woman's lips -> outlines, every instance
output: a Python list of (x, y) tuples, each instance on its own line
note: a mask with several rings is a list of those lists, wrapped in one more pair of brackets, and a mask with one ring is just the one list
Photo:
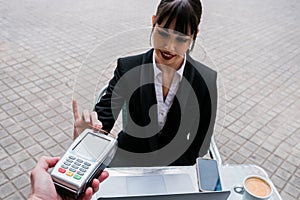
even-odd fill
[(165, 60), (169, 60), (176, 56), (177, 55), (174, 55), (168, 52), (162, 51), (160, 51), (160, 52), (162, 56)]

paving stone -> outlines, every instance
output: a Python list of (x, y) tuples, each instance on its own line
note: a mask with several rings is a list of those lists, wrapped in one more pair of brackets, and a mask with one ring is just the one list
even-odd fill
[(20, 144), (25, 148), (27, 148), (31, 146), (37, 142), (32, 138), (30, 137), (26, 138), (25, 139), (20, 141)]
[(9, 157), (6, 158), (1, 160), (0, 162), (0, 166), (1, 170), (4, 170), (9, 168), (15, 165), (15, 162)]
[(276, 149), (276, 145), (271, 144), (273, 143), (268, 142), (268, 140), (267, 140), (263, 142), (262, 147), (264, 149), (268, 151), (268, 152), (272, 152)]
[(6, 147), (6, 149), (7, 153), (11, 155), (20, 151), (21, 149), (22, 151), (22, 148), (20, 144), (16, 143), (12, 144)]
[(5, 173), (0, 173), (0, 185), (4, 184), (4, 183), (8, 182), (8, 178), (3, 174)]
[(294, 172), (287, 171), (286, 169), (280, 168), (276, 171), (276, 175), (278, 175), (280, 177), (284, 180), (286, 181), (284, 182), (288, 182), (291, 177), (293, 173)]
[(252, 153), (252, 151), (250, 151), (243, 146), (239, 149), (239, 151), (238, 152), (242, 155), (247, 158), (249, 158)]
[(278, 165), (282, 165), (281, 164), (283, 161), (283, 159), (273, 154), (269, 156), (268, 159), (270, 161), (274, 164)]
[(5, 137), (0, 140), (0, 145), (4, 147), (5, 147), (14, 143), (15, 142), (16, 142), (13, 137), (9, 136)]
[(280, 194), (282, 198), (282, 199), (291, 200), (295, 199), (295, 200), (297, 199), (288, 193), (284, 191), (283, 190)]
[(277, 166), (271, 162), (267, 160), (265, 160), (265, 161), (262, 165), (263, 168), (268, 172), (269, 176), (273, 174), (274, 174), (277, 169)]
[(278, 176), (276, 174), (272, 176), (271, 179), (271, 180), (277, 189), (281, 191), (284, 187), (286, 183), (286, 181), (282, 179), (284, 177)]
[(235, 152), (230, 158), (232, 160), (236, 163), (244, 163), (247, 158), (239, 153)]
[(33, 138), (34, 138), (36, 142), (41, 142), (45, 140), (49, 137), (45, 132), (40, 132), (36, 133), (34, 136), (33, 134)]
[(20, 190), (20, 192), (24, 198), (25, 199), (29, 196), (30, 192), (30, 185), (27, 185), (27, 186)]
[(267, 159), (268, 159), (269, 155), (270, 157), (270, 152), (269, 152), (262, 148), (258, 148), (256, 152), (256, 153), (262, 157), (262, 158)]
[(300, 177), (294, 176), (293, 176), (290, 181), (290, 183), (296, 187), (298, 187), (299, 189)]
[(18, 141), (28, 138), (30, 136), (26, 133), (25, 129), (21, 129), (17, 131), (13, 134), (12, 135), (15, 140)]
[(300, 192), (300, 190), (295, 188), (296, 187), (290, 184), (288, 182), (284, 189), (284, 191), (285, 191), (289, 194), (295, 198), (297, 198), (299, 196)]
[(30, 158), (24, 161), (19, 164), (21, 168), (25, 171), (31, 171), (34, 167), (36, 163), (33, 159)]
[[(1, 126), (5, 127), (6, 129), (6, 130), (15, 125), (15, 122), (11, 119), (6, 119), (1, 121)], [(2, 133), (0, 137), (4, 135)]]
[(4, 171), (5, 175), (8, 177), (10, 178), (8, 179), (12, 179), (23, 174), (24, 173), (22, 169), (17, 165), (14, 166), (9, 168)]
[(252, 142), (260, 146), (261, 146), (264, 140), (258, 136), (257, 135), (253, 135), (253, 137), (251, 139)]
[(252, 163), (252, 161), (256, 164), (260, 166), (262, 165), (265, 160), (262, 156), (261, 158), (261, 155), (256, 153), (254, 153), (248, 158)]
[(0, 198), (3, 199), (14, 192), (15, 190), (14, 186), (9, 182), (7, 183), (6, 183), (0, 186)]
[(27, 148), (27, 152), (32, 156), (33, 156), (43, 151), (43, 150), (42, 146), (38, 144), (35, 144)]
[(63, 148), (63, 149), (67, 150), (67, 148), (71, 145), (73, 140), (71, 139), (67, 139), (69, 140), (65, 140), (65, 141), (61, 143), (61, 145)]
[(30, 180), (28, 175), (26, 174), (22, 174), (21, 176), (17, 176), (17, 177), (12, 180), (14, 181), (12, 181), (14, 185), (15, 185), (17, 189), (20, 189), (24, 187), (29, 184), (30, 184)]
[(253, 152), (254, 151), (256, 151), (258, 147), (258, 145), (257, 145), (251, 141), (247, 141), (244, 145), (245, 148)]
[(6, 198), (6, 199), (13, 200), (17, 200), (24, 199), (24, 197), (18, 192), (16, 193), (14, 193)]
[(40, 124), (36, 124), (30, 127), (26, 128), (27, 133), (32, 136), (38, 133), (38, 132), (42, 132), (42, 130), (39, 125)]
[(64, 153), (64, 149), (63, 148), (59, 146), (54, 146), (56, 147), (49, 148), (48, 151), (49, 152), (51, 153), (51, 156), (59, 156), (63, 154)]
[(298, 158), (298, 157), (294, 155), (290, 155), (287, 159), (289, 162), (294, 164), (294, 165), (299, 167), (300, 165), (300, 158)]

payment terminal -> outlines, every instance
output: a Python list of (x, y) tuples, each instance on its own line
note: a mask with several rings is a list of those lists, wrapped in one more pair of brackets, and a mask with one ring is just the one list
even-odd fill
[(67, 150), (66, 152), (55, 166), (51, 174), (53, 180), (56, 187), (57, 193), (64, 195), (69, 196), (75, 199), (79, 197), (83, 193), (84, 193), (87, 187), (91, 186), (92, 181), (100, 175), (104, 168), (108, 166), (112, 159), (117, 149), (117, 141), (114, 137), (107, 135), (103, 133), (96, 132), (91, 129), (87, 129), (77, 137)]

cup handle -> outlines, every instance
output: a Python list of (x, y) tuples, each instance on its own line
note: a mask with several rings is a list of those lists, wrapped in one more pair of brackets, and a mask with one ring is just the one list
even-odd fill
[(235, 192), (239, 194), (243, 194), (245, 190), (244, 187), (239, 186), (235, 186), (234, 189)]

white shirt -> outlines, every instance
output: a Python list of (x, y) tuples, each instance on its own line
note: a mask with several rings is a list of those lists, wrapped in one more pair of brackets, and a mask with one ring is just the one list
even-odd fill
[(165, 101), (164, 100), (163, 96), (162, 81), (162, 72), (157, 66), (155, 60), (155, 53), (153, 50), (153, 57), (154, 77), (155, 89), (156, 93), (158, 117), (158, 124), (161, 130), (165, 124), (167, 115), (172, 104), (175, 96), (179, 87), (180, 82), (181, 82), (186, 62), (186, 56), (184, 56), (184, 61), (181, 67), (175, 73)]

